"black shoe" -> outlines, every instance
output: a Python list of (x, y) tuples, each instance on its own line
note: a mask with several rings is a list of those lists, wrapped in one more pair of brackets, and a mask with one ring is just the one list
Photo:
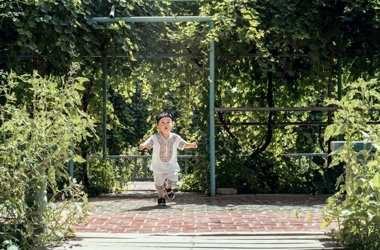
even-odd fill
[(168, 198), (170, 199), (174, 199), (175, 197), (175, 193), (174, 192), (171, 188), (167, 189), (165, 187), (165, 192)]
[(159, 198), (158, 201), (158, 206), (166, 206), (166, 202), (164, 198)]

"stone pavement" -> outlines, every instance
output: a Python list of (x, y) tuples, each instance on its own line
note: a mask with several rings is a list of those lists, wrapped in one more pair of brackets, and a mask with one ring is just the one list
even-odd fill
[(323, 234), (337, 226), (333, 225), (323, 230), (319, 227), (322, 222), (321, 212), (329, 195), (261, 195), (247, 194), (225, 195), (217, 195), (217, 197), (210, 197), (204, 194), (196, 193), (185, 193), (177, 192), (175, 200), (167, 200), (167, 207), (156, 207), (157, 195), (154, 189), (154, 184), (150, 182), (139, 182), (131, 185), (129, 191), (124, 194), (114, 195), (103, 195), (90, 199), (91, 212), (88, 218), (88, 224), (76, 228), (76, 233), (120, 233), (143, 234), (195, 234), (210, 233), (214, 234), (265, 233), (306, 233)]
[(328, 228), (323, 230), (319, 227), (322, 222), (321, 212), (329, 195), (259, 195), (249, 194), (219, 195), (212, 197), (198, 193), (184, 193), (178, 192), (174, 200), (167, 200), (167, 207), (156, 207), (157, 195), (152, 182), (135, 182), (130, 185), (129, 191), (123, 194), (105, 195), (89, 199), (91, 208), (86, 225), (75, 228), (77, 237), (61, 244), (48, 246), (43, 249), (78, 249), (82, 250), (125, 249), (154, 250), (161, 249), (179, 249), (183, 250), (198, 249), (294, 249), (342, 249), (325, 234), (338, 225), (333, 224)]
[(277, 250), (281, 249), (294, 250), (314, 250), (321, 249), (325, 250), (342, 249), (342, 248), (325, 236), (307, 235), (277, 235), (273, 234), (263, 235), (203, 235), (158, 235), (136, 234), (84, 234), (74, 239), (59, 246), (55, 245), (51, 245), (39, 250), (46, 250), (50, 249), (61, 250), (67, 249), (88, 250), (118, 249), (139, 250), (196, 250), (240, 250), (244, 249), (267, 250)]

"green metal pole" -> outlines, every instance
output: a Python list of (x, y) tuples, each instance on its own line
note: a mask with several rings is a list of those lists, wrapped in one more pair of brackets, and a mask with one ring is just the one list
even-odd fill
[(342, 83), (341, 68), (341, 59), (339, 56), (338, 61), (338, 100), (341, 100), (342, 94)]
[(71, 159), (69, 161), (69, 177), (71, 177), (71, 180), (74, 176), (74, 163), (73, 158), (72, 160), (74, 153), (74, 149), (73, 142), (71, 139), (71, 146), (70, 144), (69, 148)]
[(114, 18), (115, 16), (115, 6), (112, 6), (111, 9), (109, 16), (110, 18)]
[[(74, 177), (74, 160), (73, 162), (74, 150), (73, 141), (71, 138), (70, 147), (69, 145), (70, 156), (71, 160), (70, 158), (68, 165), (68, 170), (70, 179), (69, 182), (72, 182)], [(73, 198), (72, 197), (72, 193), (70, 192), (68, 192), (67, 197), (69, 199)]]
[[(338, 86), (338, 100), (340, 101), (342, 97), (342, 85), (341, 68), (341, 59), (342, 58), (338, 57), (338, 84), (337, 82)], [(338, 137), (338, 141), (342, 141), (343, 139), (343, 138), (342, 134), (339, 134)]]
[[(209, 65), (210, 63), (210, 76), (209, 99), (209, 131), (210, 135), (209, 139), (210, 147), (210, 196), (215, 197), (216, 186), (215, 183), (215, 123), (214, 108), (215, 102), (214, 98), (215, 98), (214, 94), (215, 84), (215, 42), (213, 39), (210, 45)], [(210, 30), (212, 31), (215, 25), (213, 21), (210, 21)]]
[(106, 132), (106, 124), (107, 120), (106, 115), (107, 93), (107, 63), (106, 59), (103, 59), (102, 65), (103, 75), (103, 80), (102, 85), (103, 91), (102, 89), (103, 96), (102, 115), (102, 145), (103, 161), (107, 160), (106, 159), (106, 141), (107, 143), (106, 137), (107, 133)]

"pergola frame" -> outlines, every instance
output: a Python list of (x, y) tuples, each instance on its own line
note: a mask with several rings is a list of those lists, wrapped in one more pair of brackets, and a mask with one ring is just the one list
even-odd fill
[[(211, 39), (209, 55), (209, 75), (210, 79), (209, 88), (209, 138), (210, 170), (210, 196), (214, 198), (216, 194), (215, 175), (215, 128), (214, 105), (215, 99), (214, 95), (215, 91), (215, 41)], [(209, 22), (210, 30), (214, 29), (215, 24), (211, 16), (151, 16), (129, 17), (114, 17), (114, 7), (112, 7), (110, 17), (97, 17), (91, 18), (91, 21), (99, 23), (116, 23), (120, 21), (129, 22), (200, 22)], [(103, 90), (102, 129), (102, 142), (103, 158), (106, 159), (106, 112), (107, 90), (107, 65), (106, 58), (103, 58), (103, 62), (102, 66), (103, 74), (102, 86)]]
[[(216, 188), (215, 179), (215, 127), (226, 126), (262, 125), (270, 125), (264, 122), (254, 123), (231, 123), (215, 124), (214, 112), (264, 112), (299, 111), (305, 112), (310, 111), (319, 111), (331, 113), (338, 110), (340, 107), (253, 107), (215, 108), (215, 42), (213, 39), (210, 44), (209, 61), (210, 72), (209, 99), (209, 138), (210, 170), (210, 196), (215, 197)], [(210, 26), (210, 30), (214, 29), (215, 24), (211, 16), (149, 16), (115, 17), (115, 6), (112, 6), (109, 17), (94, 17), (89, 20), (99, 23), (116, 23), (120, 21), (129, 22), (204, 22), (208, 22)], [(106, 112), (107, 90), (107, 58), (113, 58), (126, 57), (123, 55), (103, 56), (103, 82), (102, 86), (103, 90), (102, 129), (102, 143), (103, 159), (106, 159)], [(329, 125), (331, 122), (320, 122), (314, 121), (312, 122), (300, 122), (277, 124), (282, 126), (287, 125), (310, 125), (312, 124), (321, 126)], [(341, 99), (342, 86), (341, 71), (341, 61), (339, 57), (338, 62), (338, 99)], [(184, 56), (180, 54), (172, 54), (168, 55), (158, 55), (159, 58), (177, 57)], [(165, 0), (169, 2), (196, 2), (200, 0)], [(241, 57), (256, 57), (261, 56), (254, 54), (246, 54)], [(164, 0), (143, 0), (147, 2), (161, 2)], [(292, 56), (300, 56), (298, 57), (308, 56), (305, 54), (295, 54)], [(290, 56), (285, 54), (277, 56), (281, 57)], [(148, 58), (151, 56), (144, 56)], [(70, 169), (74, 167), (72, 165)]]

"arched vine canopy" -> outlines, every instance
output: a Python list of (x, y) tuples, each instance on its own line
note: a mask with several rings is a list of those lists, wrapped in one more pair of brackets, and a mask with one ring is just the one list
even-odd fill
[[(221, 0), (215, 1), (203, 0), (186, 2), (127, 0), (29, 0), (25, 1), (0, 1), (0, 70), (22, 73), (38, 70), (41, 75), (65, 75), (73, 62), (79, 62), (81, 66), (80, 74), (90, 79), (82, 93), (82, 109), (101, 123), (101, 61), (106, 56), (108, 64), (108, 153), (119, 154), (125, 151), (129, 145), (135, 146), (155, 129), (153, 116), (164, 109), (171, 110), (176, 114), (176, 130), (188, 140), (196, 140), (200, 143), (198, 169), (198, 176), (207, 176), (208, 82), (208, 53), (210, 41), (216, 40), (216, 84), (215, 107), (293, 107), (324, 106), (324, 98), (337, 96), (338, 68), (343, 72), (343, 84), (361, 77), (368, 78), (376, 76), (379, 63), (379, 2), (374, 0), (317, 0), (313, 1), (291, 0)], [(223, 174), (224, 169), (232, 169), (239, 156), (249, 157), (244, 163), (249, 169), (257, 171), (258, 159), (272, 159), (270, 165), (283, 166), (281, 154), (285, 152), (327, 152), (327, 146), (322, 143), (323, 126), (277, 126), (287, 122), (328, 121), (327, 112), (284, 112), (226, 113), (216, 113), (216, 120), (218, 124), (243, 123), (261, 123), (265, 126), (221, 126), (217, 128), (216, 149), (219, 159), (217, 164)], [(115, 16), (212, 16), (216, 27), (211, 31), (207, 23), (132, 23), (98, 24), (91, 21), (92, 17), (109, 15), (111, 7), (115, 5)], [(100, 140), (93, 141), (77, 146), (84, 157), (100, 151)], [(17, 94), (20, 102), (30, 102), (27, 89), (20, 88)]]

